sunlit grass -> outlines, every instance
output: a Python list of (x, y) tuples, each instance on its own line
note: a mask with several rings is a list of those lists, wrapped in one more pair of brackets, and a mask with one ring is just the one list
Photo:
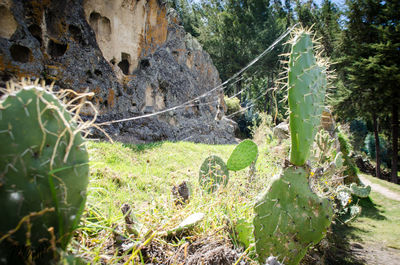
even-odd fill
[[(266, 187), (270, 178), (279, 172), (287, 150), (273, 145), (260, 147), (260, 153), (256, 165), (257, 173), (255, 178), (250, 181), (247, 169), (237, 172), (230, 172), (230, 179), (228, 185), (211, 194), (204, 192), (198, 184), (198, 171), (202, 162), (210, 155), (218, 155), (226, 162), (235, 145), (209, 145), (184, 142), (173, 143), (169, 142), (155, 143), (147, 145), (125, 145), (121, 143), (89, 142), (88, 147), (90, 155), (91, 172), (86, 209), (81, 226), (77, 233), (71, 246), (74, 253), (88, 260), (93, 264), (104, 262), (108, 264), (124, 264), (132, 255), (130, 250), (124, 253), (115, 248), (115, 242), (134, 242), (138, 245), (143, 244), (152, 232), (154, 236), (152, 240), (167, 245), (171, 249), (176, 249), (192, 238), (198, 238), (210, 236), (231, 239), (236, 248), (241, 248), (233, 232), (233, 224), (241, 218), (251, 222), (253, 215), (253, 203), (258, 193)], [(195, 227), (189, 236), (176, 241), (167, 240), (162, 236), (163, 232), (170, 230), (188, 216), (196, 212), (201, 212), (205, 214), (203, 221)], [(125, 224), (124, 217), (120, 209), (123, 203), (128, 203), (139, 221), (144, 225), (141, 236), (136, 238), (125, 231)], [(171, 189), (183, 181), (187, 181), (191, 192), (190, 201), (184, 206), (175, 206)], [(139, 252), (132, 260), (140, 261), (141, 257)], [(246, 259), (251, 262), (252, 254), (251, 250)]]

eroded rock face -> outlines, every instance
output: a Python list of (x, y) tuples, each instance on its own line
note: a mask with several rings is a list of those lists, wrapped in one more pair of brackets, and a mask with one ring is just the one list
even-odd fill
[[(55, 81), (56, 87), (67, 88), (80, 92), (87, 91), (96, 92), (92, 100), (100, 115), (97, 122), (107, 121), (149, 114), (179, 105), (205, 93), (220, 84), (219, 76), (208, 54), (203, 51), (197, 40), (185, 32), (180, 25), (176, 13), (159, 0), (117, 0), (113, 1), (101, 0), (52, 0), (42, 1), (0, 0), (0, 85), (11, 78), (19, 78), (24, 76), (41, 78), (49, 82)], [(192, 102), (184, 107), (147, 118), (104, 126), (105, 130), (115, 139), (133, 143), (163, 140), (185, 140), (210, 143), (234, 143), (232, 123), (224, 117), (224, 104), (222, 90), (217, 90)], [(83, 112), (89, 117), (94, 113), (88, 109)], [(101, 136), (100, 131), (93, 130), (94, 136)]]

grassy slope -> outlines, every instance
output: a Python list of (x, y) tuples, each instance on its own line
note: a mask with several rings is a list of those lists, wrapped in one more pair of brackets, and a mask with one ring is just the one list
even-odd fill
[[(127, 203), (131, 205), (138, 220), (151, 230), (164, 231), (174, 227), (186, 217), (195, 212), (202, 212), (206, 214), (205, 218), (197, 227), (193, 233), (199, 236), (212, 235), (228, 238), (233, 236), (229, 223), (243, 218), (250, 221), (253, 215), (252, 204), (256, 196), (267, 184), (270, 177), (279, 172), (282, 158), (286, 156), (286, 150), (279, 148), (271, 150), (262, 148), (256, 166), (258, 175), (255, 181), (250, 184), (247, 178), (248, 168), (236, 173), (230, 171), (230, 180), (227, 187), (213, 194), (203, 193), (198, 184), (198, 171), (205, 158), (213, 154), (218, 155), (226, 162), (235, 145), (209, 145), (184, 142), (173, 143), (167, 142), (136, 146), (124, 145), (120, 143), (90, 142), (88, 146), (91, 160), (91, 176), (88, 191), (87, 209), (84, 224), (75, 240), (74, 246), (81, 248), (80, 252), (90, 260), (97, 261), (108, 255), (106, 259), (107, 264), (116, 264), (121, 261), (109, 249), (109, 239), (112, 235), (112, 231), (119, 230), (124, 231), (124, 220), (120, 208), (123, 203)], [(189, 181), (191, 192), (191, 202), (184, 207), (175, 207), (171, 190), (173, 186), (184, 180)], [(178, 246), (185, 242), (177, 242)]]

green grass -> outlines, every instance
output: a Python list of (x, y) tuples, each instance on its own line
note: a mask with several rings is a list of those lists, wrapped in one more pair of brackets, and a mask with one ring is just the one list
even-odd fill
[[(86, 208), (80, 227), (76, 233), (70, 248), (71, 252), (90, 261), (90, 264), (125, 264), (131, 257), (137, 264), (145, 264), (145, 259), (140, 251), (122, 253), (115, 248), (115, 242), (122, 239), (126, 242), (133, 242), (139, 246), (149, 245), (150, 239), (168, 255), (172, 255), (189, 241), (193, 242), (202, 238), (223, 238), (231, 241), (239, 251), (244, 251), (233, 232), (233, 226), (238, 221), (244, 220), (250, 223), (253, 217), (253, 203), (257, 196), (268, 184), (272, 176), (280, 172), (284, 158), (288, 157), (288, 143), (279, 144), (274, 140), (259, 147), (259, 155), (256, 165), (257, 177), (250, 183), (247, 169), (235, 173), (230, 170), (230, 179), (227, 186), (211, 194), (203, 192), (198, 182), (198, 171), (204, 159), (211, 155), (218, 155), (226, 162), (235, 145), (211, 145), (182, 142), (164, 142), (141, 145), (126, 145), (121, 143), (93, 142), (88, 143), (91, 171)], [(358, 203), (363, 207), (361, 216), (346, 226), (340, 226), (336, 233), (349, 240), (363, 242), (379, 242), (384, 246), (400, 249), (400, 210), (399, 203), (372, 191), (371, 200), (364, 199)], [(162, 235), (190, 215), (198, 212), (204, 213), (205, 217), (189, 234), (181, 238), (167, 239)], [(127, 233), (123, 214), (120, 209), (123, 203), (128, 203), (139, 221), (144, 227), (139, 238)], [(191, 192), (190, 202), (183, 206), (176, 206), (171, 191), (173, 186), (183, 181), (188, 181)], [(371, 181), (395, 191), (399, 190), (397, 186), (368, 176)], [(250, 250), (244, 257), (249, 264), (255, 264), (254, 251)]]
[(364, 199), (358, 204), (362, 206), (362, 211), (361, 216), (357, 218), (355, 222), (351, 223), (350, 226), (352, 229), (351, 233), (354, 238), (361, 238), (362, 241), (369, 242), (375, 242), (379, 243), (383, 246), (400, 249), (400, 207), (398, 201), (391, 200), (379, 193), (375, 192), (371, 192), (370, 199)]
[[(81, 227), (78, 231), (71, 246), (73, 252), (95, 264), (106, 257), (107, 264), (120, 264), (127, 260), (130, 255), (118, 254), (117, 250), (110, 250), (110, 238), (116, 239), (119, 234), (129, 240), (143, 243), (146, 238), (145, 230), (158, 232), (152, 241), (162, 242), (166, 248), (178, 248), (186, 242), (187, 238), (173, 243), (165, 240), (160, 234), (173, 228), (185, 218), (194, 213), (201, 212), (205, 214), (203, 221), (197, 225), (192, 233), (192, 237), (199, 238), (211, 235), (216, 237), (231, 238), (237, 248), (239, 245), (232, 230), (232, 224), (241, 218), (251, 222), (253, 214), (253, 202), (258, 194), (266, 187), (271, 177), (279, 172), (288, 148), (270, 146), (271, 150), (265, 147), (261, 147), (259, 157), (256, 164), (257, 176), (253, 182), (249, 182), (248, 169), (236, 172), (230, 171), (230, 179), (228, 185), (212, 194), (205, 193), (200, 187), (198, 181), (198, 173), (201, 163), (210, 155), (218, 155), (226, 162), (235, 145), (211, 145), (182, 142), (175, 143), (169, 142), (156, 143), (145, 145), (126, 145), (121, 143), (89, 142), (88, 147), (90, 158), (91, 171), (86, 208)], [(146, 228), (142, 230), (142, 237), (136, 238), (126, 233), (124, 218), (120, 208), (123, 203), (128, 203), (132, 208), (136, 217)], [(184, 206), (175, 206), (173, 196), (171, 192), (173, 186), (183, 181), (188, 181), (191, 192), (190, 202)], [(140, 252), (134, 259), (140, 260)], [(247, 258), (251, 259), (251, 252)]]

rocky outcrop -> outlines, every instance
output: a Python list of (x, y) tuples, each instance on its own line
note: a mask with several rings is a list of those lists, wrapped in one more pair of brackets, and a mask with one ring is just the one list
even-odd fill
[[(219, 76), (208, 54), (203, 51), (197, 40), (184, 31), (175, 12), (159, 0), (70, 0), (66, 1), (56, 0), (29, 1), (17, 0), (0, 0), (0, 83), (25, 76), (44, 79), (48, 82), (55, 81), (56, 87), (72, 89), (79, 92), (91, 91), (96, 94), (91, 100), (100, 114), (98, 122), (110, 121), (155, 113), (159, 111), (174, 107), (206, 93), (220, 84)], [(207, 95), (176, 109), (146, 118), (116, 123), (103, 127), (115, 139), (133, 143), (163, 140), (188, 140), (196, 142), (217, 143), (234, 143), (232, 122), (224, 117), (223, 90), (217, 89)], [(95, 114), (87, 108), (83, 114), (90, 116)], [(101, 136), (100, 131), (93, 130), (94, 136)]]

